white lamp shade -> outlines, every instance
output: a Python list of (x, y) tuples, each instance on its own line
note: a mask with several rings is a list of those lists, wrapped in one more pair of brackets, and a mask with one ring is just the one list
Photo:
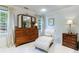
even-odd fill
[(36, 22), (34, 26), (38, 26), (38, 24)]
[(68, 19), (67, 24), (73, 24), (73, 20), (69, 20)]

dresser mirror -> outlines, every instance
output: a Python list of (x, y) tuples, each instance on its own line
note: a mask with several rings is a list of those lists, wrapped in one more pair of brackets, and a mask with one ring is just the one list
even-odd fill
[(17, 17), (17, 27), (22, 28), (28, 28), (33, 27), (36, 22), (36, 21), (35, 17), (29, 15), (19, 14)]

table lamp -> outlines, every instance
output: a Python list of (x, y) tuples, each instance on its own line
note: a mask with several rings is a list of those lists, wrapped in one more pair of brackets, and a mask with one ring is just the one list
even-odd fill
[(68, 27), (69, 25), (69, 29), (68, 33), (72, 33), (72, 32), (71, 28), (72, 30), (73, 20), (68, 20), (67, 23)]

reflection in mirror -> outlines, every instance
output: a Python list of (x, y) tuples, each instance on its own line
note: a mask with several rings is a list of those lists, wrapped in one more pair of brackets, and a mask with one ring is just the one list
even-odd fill
[(25, 16), (23, 16), (23, 26), (24, 28), (28, 28), (31, 27), (31, 17)]

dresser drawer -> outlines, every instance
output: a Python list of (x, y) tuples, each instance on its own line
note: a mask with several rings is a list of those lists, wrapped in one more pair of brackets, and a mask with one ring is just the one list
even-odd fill
[(65, 42), (63, 42), (63, 45), (70, 48), (75, 49), (76, 47), (76, 45), (71, 43)]
[(76, 41), (70, 40), (63, 40), (63, 42), (72, 43), (72, 44), (76, 44)]
[(38, 29), (34, 27), (35, 28), (31, 27), (33, 28), (16, 28), (15, 35), (15, 42), (16, 46), (18, 46), (22, 44), (30, 42), (36, 40), (37, 36), (38, 38), (38, 32), (37, 34), (38, 30)]
[(62, 40), (63, 38), (62, 42), (63, 40), (63, 45), (66, 46), (70, 48), (77, 49), (77, 34), (73, 34), (63, 33), (62, 37), (63, 35)]

